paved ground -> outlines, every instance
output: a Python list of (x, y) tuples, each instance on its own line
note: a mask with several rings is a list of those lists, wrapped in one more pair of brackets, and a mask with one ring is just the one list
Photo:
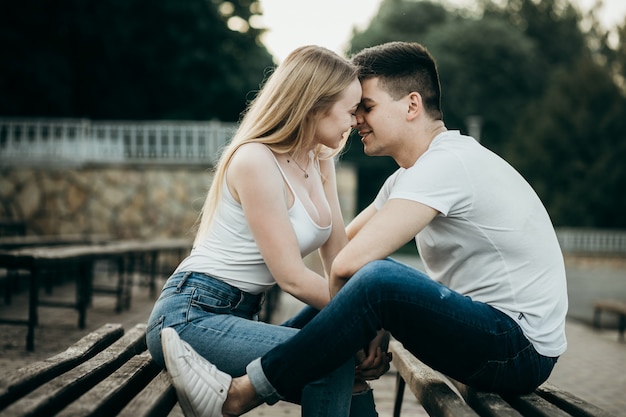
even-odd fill
[[(588, 322), (591, 317), (591, 300), (598, 295), (608, 295), (626, 299), (626, 260), (613, 260), (609, 262), (602, 260), (577, 259), (567, 261), (572, 316), (567, 323), (569, 349), (562, 357), (549, 381), (554, 384), (578, 396), (595, 404), (618, 417), (626, 417), (626, 343), (617, 342), (617, 333), (614, 328), (601, 330), (593, 329)], [(96, 296), (87, 316), (87, 329), (81, 330), (77, 328), (77, 315), (73, 310), (45, 308), (40, 308), (40, 326), (36, 329), (35, 352), (26, 352), (24, 348), (26, 329), (21, 326), (0, 325), (0, 375), (35, 361), (54, 355), (93, 329), (107, 322), (122, 323), (127, 330), (137, 323), (146, 321), (153, 302), (149, 297), (146, 288), (136, 288), (131, 309), (121, 314), (115, 314), (113, 298), (104, 296)], [(392, 416), (395, 382), (395, 373), (393, 368), (387, 375), (372, 383), (380, 417)], [(252, 417), (261, 417), (299, 416), (299, 407), (284, 402), (271, 407), (262, 406), (246, 415)], [(24, 317), (27, 303), (24, 294), (18, 294), (9, 307), (0, 302), (0, 317), (7, 318)], [(403, 409), (403, 416), (424, 416), (427, 415), (407, 389)], [(288, 316), (299, 308), (300, 304), (289, 296), (283, 295), (275, 321)], [(55, 288), (54, 297), (73, 297), (73, 287), (68, 284)], [(171, 417), (183, 416), (179, 409), (173, 409)]]

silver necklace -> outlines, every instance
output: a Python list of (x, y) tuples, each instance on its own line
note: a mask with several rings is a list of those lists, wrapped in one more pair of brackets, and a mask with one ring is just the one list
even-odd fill
[[(296, 165), (304, 174), (304, 178), (307, 179), (309, 176), (307, 172), (308, 167), (310, 162), (310, 157), (307, 162), (306, 168), (302, 168), (298, 163), (295, 158), (292, 157), (290, 153), (287, 153), (287, 154), (293, 161)], [(290, 159), (287, 159), (287, 163), (290, 163)]]

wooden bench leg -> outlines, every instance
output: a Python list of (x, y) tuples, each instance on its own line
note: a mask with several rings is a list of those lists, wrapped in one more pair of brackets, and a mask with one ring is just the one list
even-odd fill
[(601, 327), (600, 322), (601, 324), (600, 318), (601, 320), (601, 309), (596, 307), (595, 309), (594, 307), (593, 323), (593, 327), (598, 328), (598, 329)]
[(151, 299), (156, 299), (156, 282), (157, 266), (157, 262), (159, 255), (159, 251), (152, 251), (149, 256), (149, 295)]
[(39, 268), (32, 268), (30, 272), (29, 299), (28, 328), (26, 338), (26, 351), (34, 351), (34, 332), (35, 328), (38, 324), (38, 315), (39, 275)]
[(5, 288), (4, 301), (6, 305), (10, 305), (12, 302), (12, 293), (14, 292), (16, 284), (19, 282), (19, 271), (15, 269), (7, 269), (7, 273), (5, 283)]
[(404, 392), (406, 384), (399, 372), (396, 379), (396, 397), (394, 402), (394, 406), (393, 417), (400, 417), (402, 404), (403, 400)]
[(115, 309), (116, 313), (121, 313), (123, 309), (123, 301), (125, 284), (126, 274), (127, 269), (125, 256), (120, 256), (117, 261), (118, 265), (118, 276), (116, 292), (116, 307)]
[(139, 255), (133, 254), (131, 253), (128, 260), (127, 272), (126, 279), (124, 282), (123, 297), (123, 301), (122, 308), (129, 311), (131, 304), (132, 292), (135, 275), (137, 269), (138, 259), (137, 259)]
[(76, 308), (78, 311), (78, 326), (80, 329), (84, 329), (86, 325), (86, 316), (87, 308), (90, 303), (91, 295), (91, 283), (93, 279), (93, 266), (92, 262), (82, 262), (78, 265), (78, 269), (76, 279), (77, 297)]

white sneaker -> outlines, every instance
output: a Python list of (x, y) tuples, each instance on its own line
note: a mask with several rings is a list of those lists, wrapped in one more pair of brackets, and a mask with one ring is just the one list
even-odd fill
[(200, 355), (187, 343), (181, 340), (177, 332), (171, 328), (164, 328), (161, 333), (161, 340), (166, 367), (176, 391), (180, 405), (186, 417), (222, 417), (222, 410), (232, 379), (230, 375), (220, 371), (212, 364)]

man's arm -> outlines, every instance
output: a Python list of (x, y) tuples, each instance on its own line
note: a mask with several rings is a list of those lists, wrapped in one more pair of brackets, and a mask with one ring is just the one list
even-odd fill
[(361, 229), (378, 211), (373, 202), (363, 210), (350, 222), (346, 228), (346, 232), (349, 240), (351, 240)]
[(414, 201), (402, 199), (391, 199), (365, 223), (360, 225), (358, 232), (353, 236), (346, 247), (337, 255), (332, 265), (330, 279), (331, 298), (341, 289), (347, 280), (366, 264), (372, 261), (382, 259), (392, 254), (404, 244), (412, 239), (428, 224), (432, 221), (439, 212), (431, 207)]

